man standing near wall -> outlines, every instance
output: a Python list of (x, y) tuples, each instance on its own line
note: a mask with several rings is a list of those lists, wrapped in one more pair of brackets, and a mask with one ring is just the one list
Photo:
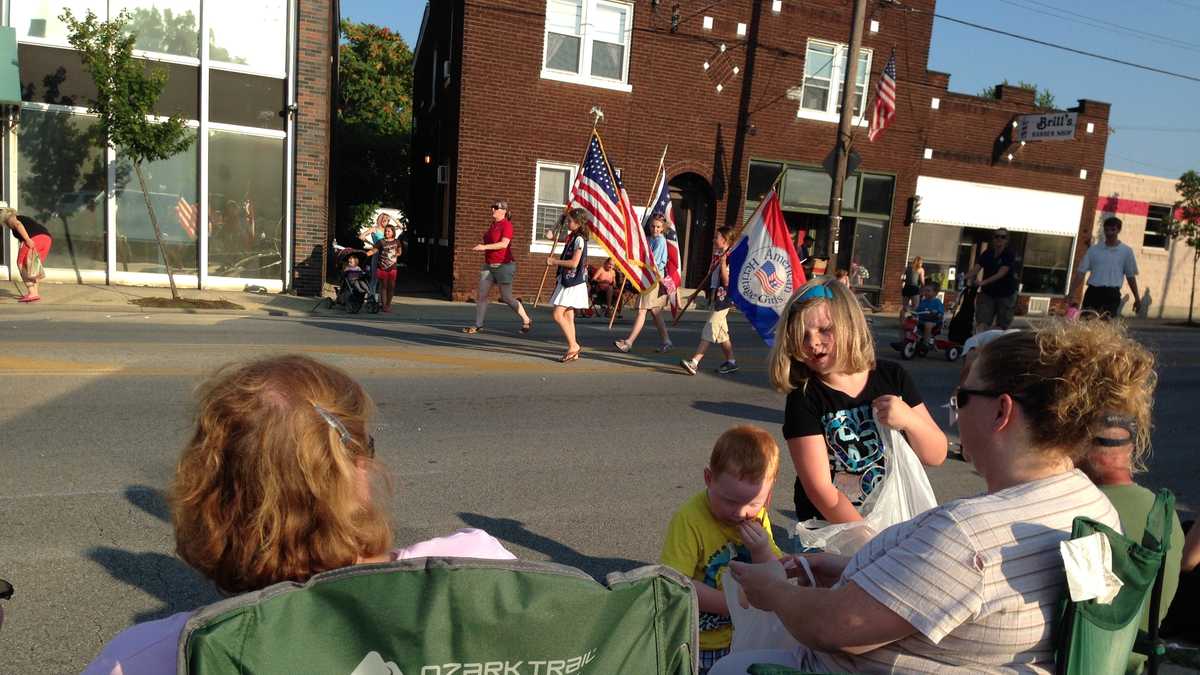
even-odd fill
[(979, 255), (967, 278), (970, 282), (974, 282), (981, 269), (983, 278), (978, 281), (979, 291), (976, 301), (976, 334), (989, 330), (994, 324), (998, 329), (1007, 330), (1011, 324), (1013, 319), (1018, 288), (1016, 273), (1016, 259), (1012, 251), (1008, 247), (1008, 231), (1002, 227), (993, 232), (991, 245)]
[(1082, 281), (1083, 275), (1090, 273), (1087, 279), (1087, 288), (1082, 300), (1082, 310), (1093, 310), (1105, 318), (1119, 316), (1122, 280), (1127, 280), (1132, 293), (1134, 314), (1141, 312), (1141, 301), (1136, 278), (1138, 271), (1133, 249), (1117, 239), (1123, 222), (1113, 215), (1103, 221), (1104, 243), (1091, 245), (1086, 252), (1077, 270)]

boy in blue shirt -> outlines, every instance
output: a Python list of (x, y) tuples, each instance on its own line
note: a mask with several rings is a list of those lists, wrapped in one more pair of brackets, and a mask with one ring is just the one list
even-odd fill
[(943, 321), (945, 310), (943, 303), (936, 297), (937, 289), (936, 285), (932, 283), (926, 283), (921, 289), (920, 295), (921, 299), (916, 308), (914, 314), (921, 332), (925, 345), (930, 347), (933, 345), (932, 332), (935, 327), (940, 325)]

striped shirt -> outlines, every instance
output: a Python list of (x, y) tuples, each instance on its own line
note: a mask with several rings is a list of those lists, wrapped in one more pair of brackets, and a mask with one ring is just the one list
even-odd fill
[(853, 581), (875, 599), (912, 624), (917, 633), (862, 655), (814, 653), (832, 671), (934, 673), (957, 671), (1050, 673), (1053, 669), (1053, 629), (1056, 610), (1067, 588), (1058, 544), (1069, 537), (1074, 517), (1083, 515), (1120, 530), (1119, 517), (1107, 498), (1078, 469), (988, 494), (948, 503), (883, 531), (850, 560), (839, 584)]

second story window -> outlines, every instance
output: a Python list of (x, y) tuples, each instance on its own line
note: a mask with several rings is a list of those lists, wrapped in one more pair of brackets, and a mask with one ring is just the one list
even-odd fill
[(632, 4), (607, 0), (547, 0), (544, 55), (542, 77), (618, 89), (627, 89), (629, 50), (632, 31)]
[[(804, 81), (797, 116), (835, 121), (841, 110), (841, 90), (846, 70), (847, 45), (814, 40), (810, 40), (807, 45), (804, 69)], [(856, 78), (854, 115), (856, 122), (860, 121), (866, 101), (867, 84), (870, 74), (871, 51), (864, 49), (859, 51), (858, 68)]]
[(1149, 248), (1168, 249), (1170, 236), (1168, 224), (1172, 215), (1173, 207), (1168, 205), (1150, 204), (1148, 210), (1142, 245)]

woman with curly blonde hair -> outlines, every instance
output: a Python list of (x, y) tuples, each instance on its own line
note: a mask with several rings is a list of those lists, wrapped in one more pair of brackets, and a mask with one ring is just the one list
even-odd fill
[(1057, 610), (1067, 591), (1059, 544), (1069, 538), (1075, 517), (1084, 516), (1120, 529), (1118, 514), (1103, 493), (1075, 466), (1112, 410), (1139, 422), (1132, 441), (1143, 447), (1147, 440), (1155, 378), (1152, 357), (1145, 348), (1105, 323), (1087, 322), (1005, 334), (986, 344), (970, 364), (953, 400), (964, 451), (986, 483), (986, 493), (949, 502), (883, 531), (850, 559), (821, 554), (807, 558), (820, 588), (788, 584), (783, 562), (730, 566), (753, 606), (776, 613), (802, 646), (794, 651), (743, 652), (717, 664), (711, 674), (744, 673), (746, 663), (777, 663), (816, 672), (1052, 672), (1054, 663), (1053, 629)]
[[(368, 393), (344, 371), (304, 356), (288, 355), (225, 366), (200, 387), (194, 432), (180, 459), (170, 493), (177, 554), (226, 594), (254, 591), (283, 581), (302, 582), (318, 573), (351, 565), (416, 557), (445, 556), (510, 559), (514, 557), (485, 531), (469, 529), (400, 549), (392, 549), (393, 537), (386, 505), (390, 490), (385, 470), (375, 457), (375, 443), (368, 430), (374, 407)], [(179, 635), (191, 612), (183, 612), (164, 619), (136, 625), (118, 635), (86, 670), (87, 674), (133, 675), (174, 671)]]

